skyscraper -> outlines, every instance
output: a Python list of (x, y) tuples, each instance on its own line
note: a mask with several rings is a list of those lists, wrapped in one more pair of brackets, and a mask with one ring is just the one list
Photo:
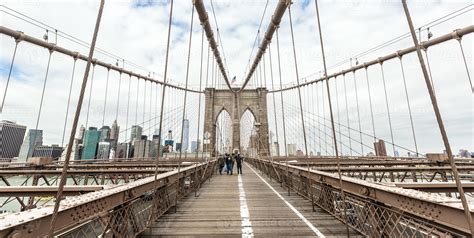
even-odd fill
[(84, 138), (85, 130), (85, 128), (82, 124), (79, 130), (79, 133), (77, 137), (80, 141), (80, 143), (82, 143)]
[(185, 152), (188, 150), (189, 140), (189, 121), (188, 119), (184, 119), (183, 124), (183, 132), (182, 147), (182, 151)]
[(191, 152), (197, 152), (199, 147), (199, 142), (197, 141), (191, 141)]
[(108, 159), (110, 154), (110, 144), (111, 143), (102, 141), (98, 143), (97, 159)]
[(155, 158), (156, 157), (158, 156), (158, 148), (160, 143), (160, 139), (159, 135), (153, 135), (153, 138), (151, 142), (151, 147), (150, 156)]
[(41, 146), (43, 143), (43, 137), (42, 130), (30, 129), (28, 132), (27, 136), (25, 138), (21, 147), (18, 161), (21, 162), (26, 162), (27, 158), (32, 156), (34, 151), (35, 146)]
[(22, 143), (26, 129), (26, 126), (16, 124), (16, 123), (4, 120), (0, 122), (0, 158), (9, 158), (18, 157)]
[(111, 146), (115, 148), (115, 147), (117, 144), (119, 138), (120, 128), (118, 125), (116, 120), (114, 120), (114, 121), (111, 128), (110, 135), (110, 139), (112, 144)]
[(110, 138), (111, 130), (109, 126), (104, 126), (99, 129), (100, 135), (99, 141), (104, 142), (109, 140)]
[(134, 141), (134, 158), (147, 158), (151, 155), (149, 155), (150, 149), (150, 141), (145, 139), (137, 140)]
[(297, 152), (296, 145), (297, 144), (287, 144), (287, 150), (288, 156), (295, 156), (297, 155), (296, 150)]
[(133, 125), (131, 129), (131, 134), (130, 141), (134, 142), (132, 141), (136, 140), (140, 140), (142, 135), (142, 127), (141, 127), (137, 125)]
[(89, 127), (89, 129), (85, 131), (84, 140), (83, 145), (82, 160), (90, 160), (95, 158), (97, 148), (100, 136), (100, 132), (99, 131), (98, 132), (96, 127)]
[(50, 146), (44, 145), (40, 145), (35, 147), (32, 157), (46, 157), (50, 158), (57, 159), (60, 157), (63, 150), (63, 148), (56, 144), (54, 144)]

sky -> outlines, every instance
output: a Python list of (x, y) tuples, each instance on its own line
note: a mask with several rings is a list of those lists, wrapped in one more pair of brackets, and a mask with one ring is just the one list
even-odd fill
[[(110, 64), (118, 63), (130, 70), (145, 75), (149, 74), (163, 80), (170, 1), (121, 1), (106, 1), (96, 47), (110, 54), (96, 52), (94, 57)], [(327, 64), (330, 74), (350, 67), (349, 59), (371, 48), (408, 32), (407, 23), (400, 0), (320, 0), (319, 4)], [(455, 152), (462, 148), (474, 150), (473, 135), (473, 100), (458, 41), (450, 41), (429, 49), (429, 58), (437, 96), (450, 141)], [(110, 71), (107, 91), (107, 69), (96, 67), (94, 75), (88, 120), (87, 110), (90, 81), (81, 113), (80, 124), (100, 127), (104, 116), (104, 124), (112, 124), (119, 104), (118, 122), (122, 129), (136, 122), (147, 121), (150, 128), (147, 133), (151, 134), (155, 128), (155, 116), (160, 103), (155, 97), (162, 88), (149, 84), (145, 85), (148, 94), (143, 95), (143, 80), (138, 83), (140, 91), (136, 92), (137, 79), (131, 79), (131, 95), (127, 96), (128, 76)], [(260, 34), (265, 32), (277, 1), (268, 1), (267, 9), (262, 19), (267, 0), (214, 0), (215, 20), (210, 1), (205, 2), (214, 33), (219, 29), (221, 55), (225, 55), (225, 64), (230, 78), (237, 77), (236, 85), (241, 84), (246, 72), (260, 23), (263, 18)], [(43, 37), (46, 30), (11, 16), (12, 9), (86, 42), (91, 40), (100, 1), (80, 1), (65, 0), (47, 1), (0, 1), (0, 21), (2, 26), (39, 38)], [(18, 47), (4, 109), (0, 117), (35, 129), (49, 55), (49, 51), (21, 41)], [(43, 104), (38, 127), (45, 130), (44, 144), (61, 144), (74, 59), (56, 52), (52, 54)], [(404, 67), (418, 145), (421, 152), (442, 152), (443, 146), (424, 81), (415, 53), (403, 57)], [(296, 56), (300, 81), (318, 79), (323, 68), (314, 2), (309, 0), (295, 1), (291, 9), (293, 21)], [(471, 4), (470, 11), (430, 28), (432, 34), (436, 37), (473, 24), (472, 0), (421, 0), (408, 2), (415, 27), (419, 27)], [(172, 83), (184, 85), (186, 81), (186, 70), (192, 7), (192, 1), (175, 0), (173, 16), (168, 72), (168, 77)], [(399, 62), (395, 59), (384, 64), (395, 144), (414, 149)], [(379, 66), (368, 69), (372, 92), (376, 136), (389, 141), (390, 137)], [(287, 11), (279, 28), (282, 81), (285, 86), (296, 82), (295, 66)], [(195, 89), (200, 85), (201, 29), (196, 13), (193, 23), (189, 70), (189, 86)], [(166, 129), (177, 128), (183, 114), (175, 112), (183, 108), (183, 91), (169, 90), (165, 105)], [(365, 71), (356, 71), (357, 82), (362, 132), (373, 133), (365, 83)], [(3, 97), (15, 43), (11, 37), (0, 35), (0, 86)], [(298, 111), (290, 109), (298, 106), (296, 90), (284, 93), (288, 132), (300, 127)], [(77, 61), (72, 88), (71, 105), (67, 120), (67, 136), (71, 125), (85, 66), (85, 62)], [(409, 37), (356, 59), (362, 63), (414, 45)], [(349, 105), (347, 110), (340, 109), (341, 116), (349, 113), (351, 127), (358, 127), (356, 106), (353, 75), (349, 74), (347, 78)], [(186, 117), (191, 119), (191, 138), (197, 137), (198, 94), (188, 93)], [(303, 105), (306, 111), (315, 113), (313, 97), (322, 105), (322, 94), (316, 95), (314, 90), (321, 89), (319, 84), (311, 88), (305, 88)], [(469, 69), (472, 76), (472, 35), (467, 35), (461, 40)], [(87, 54), (88, 48), (59, 36), (56, 43), (65, 48)], [(277, 83), (276, 40), (271, 43), (273, 75)], [(294, 133), (287, 136), (302, 148), (301, 135)], [(313, 152), (318, 150), (316, 135), (309, 132)], [(269, 128), (275, 134), (275, 120), (269, 108)], [(311, 130), (318, 126), (316, 120), (310, 118), (307, 122)], [(276, 120), (280, 126), (279, 141), (283, 140), (281, 129), (281, 109)], [(343, 77), (331, 82), (341, 90)], [(48, 42), (56, 42), (54, 32), (48, 32)], [(206, 68), (207, 47), (204, 43), (204, 68)], [(426, 40), (428, 32), (422, 31), (422, 40)], [(266, 70), (269, 70), (269, 58), (266, 54)], [(272, 105), (274, 99), (269, 94), (268, 105)], [(145, 110), (145, 119), (136, 119)], [(371, 138), (363, 138), (364, 142), (371, 145)], [(139, 105), (135, 103), (137, 94), (140, 95)], [(127, 115), (127, 98), (131, 98)], [(272, 89), (268, 75), (267, 88)], [(326, 101), (325, 117), (329, 118)], [(141, 95), (146, 98), (143, 109)], [(104, 114), (104, 98), (108, 99)], [(344, 98), (339, 94), (341, 107)], [(281, 101), (278, 93), (275, 100)]]

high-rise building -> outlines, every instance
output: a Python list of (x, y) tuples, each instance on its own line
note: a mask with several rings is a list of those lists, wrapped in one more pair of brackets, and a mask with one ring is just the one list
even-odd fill
[(153, 140), (152, 138), (151, 145), (150, 156), (155, 158), (156, 157), (158, 156), (158, 150), (160, 143), (160, 139), (159, 135), (153, 135)]
[(116, 147), (117, 143), (119, 138), (120, 128), (118, 125), (116, 120), (115, 119), (112, 125), (110, 133), (111, 147), (114, 148)]
[[(80, 142), (81, 141), (79, 138), (75, 138), (71, 150), (70, 161), (79, 160), (81, 159), (82, 145)], [(66, 155), (67, 150), (66, 149), (68, 145), (66, 145), (63, 149), (61, 156), (59, 160), (61, 161), (65, 161)]]
[(142, 135), (142, 127), (141, 127), (137, 125), (133, 125), (131, 129), (131, 134), (130, 141), (132, 141), (132, 144), (134, 140), (140, 140)]
[(189, 121), (188, 119), (184, 119), (183, 124), (183, 135), (181, 147), (182, 147), (182, 151), (184, 152), (188, 151), (189, 141)]
[(287, 146), (287, 150), (288, 156), (294, 156), (298, 155), (296, 153), (297, 149), (296, 148), (296, 144), (288, 144)]
[(176, 144), (176, 148), (175, 148), (177, 152), (181, 151), (182, 147), (182, 144), (177, 142)]
[(192, 141), (191, 144), (191, 152), (197, 152), (199, 149), (199, 141)]
[(148, 158), (150, 155), (150, 146), (151, 142), (149, 140), (143, 139), (145, 140), (135, 140), (134, 143), (134, 158)]
[(130, 156), (126, 153), (130, 151), (129, 150), (130, 144), (128, 143), (119, 143), (117, 146), (117, 148), (115, 154), (115, 158), (129, 158)]
[(56, 159), (60, 158), (63, 150), (63, 148), (56, 144), (54, 144), (50, 146), (46, 145), (40, 145), (35, 147), (32, 157), (46, 157)]
[(279, 146), (278, 142), (273, 142), (270, 147), (271, 155), (274, 156), (279, 156), (280, 152), (279, 154)]
[(98, 131), (96, 127), (89, 127), (89, 129), (85, 131), (83, 146), (82, 156), (82, 160), (90, 160), (95, 158), (97, 148), (100, 136), (100, 132)]
[(99, 129), (100, 135), (99, 141), (104, 142), (109, 140), (110, 138), (111, 130), (109, 126), (103, 126)]
[(26, 162), (28, 157), (32, 156), (34, 151), (34, 147), (41, 146), (43, 142), (43, 132), (42, 130), (30, 129), (28, 132), (27, 136), (25, 138), (21, 147), (18, 161), (21, 162)]
[(98, 143), (97, 159), (108, 159), (110, 154), (110, 142), (108, 142), (102, 141)]
[(86, 128), (85, 130), (85, 128), (82, 124), (79, 130), (79, 133), (77, 137), (80, 141), (80, 145), (82, 143), (84, 138)]
[(11, 158), (18, 157), (26, 129), (26, 126), (16, 124), (15, 122), (7, 121), (0, 121), (0, 158)]

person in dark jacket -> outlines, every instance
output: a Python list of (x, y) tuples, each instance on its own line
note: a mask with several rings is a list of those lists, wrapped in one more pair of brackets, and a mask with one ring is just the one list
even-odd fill
[(222, 175), (222, 171), (225, 165), (225, 154), (223, 157), (222, 155), (219, 159), (218, 163), (219, 169), (218, 167), (219, 171), (219, 174)]
[(238, 174), (242, 174), (242, 170), (243, 156), (242, 158), (240, 154), (237, 154), (235, 161), (236, 161), (237, 166), (237, 170)]
[(231, 156), (229, 156), (229, 154), (226, 154), (226, 164), (227, 174), (233, 175), (232, 160)]

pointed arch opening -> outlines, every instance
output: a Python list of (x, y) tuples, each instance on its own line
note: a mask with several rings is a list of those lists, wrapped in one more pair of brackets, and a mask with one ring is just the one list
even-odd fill
[(252, 110), (248, 106), (243, 112), (240, 121), (240, 144), (241, 152), (244, 156), (256, 158), (258, 154), (260, 146), (258, 132), (259, 129), (256, 122), (256, 118)]
[(218, 155), (219, 154), (230, 153), (232, 149), (232, 122), (230, 114), (225, 108), (222, 108), (217, 115), (215, 122), (216, 129), (215, 132), (215, 136), (216, 140), (214, 146), (214, 151), (216, 151)]

